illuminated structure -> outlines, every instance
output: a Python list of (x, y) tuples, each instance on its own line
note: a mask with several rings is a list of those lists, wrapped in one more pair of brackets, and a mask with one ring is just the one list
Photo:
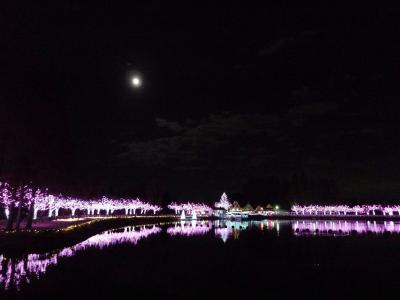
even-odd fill
[(217, 218), (225, 218), (227, 213), (232, 206), (232, 205), (229, 201), (228, 197), (227, 197), (226, 193), (223, 193), (221, 197), (219, 202), (217, 202), (214, 204), (215, 208), (213, 212), (213, 216)]
[(236, 201), (231, 204), (228, 199), (227, 194), (223, 193), (219, 202), (216, 202), (214, 205), (216, 208), (213, 213), (214, 217), (221, 219), (246, 219), (250, 216), (266, 216), (271, 214), (271, 211), (265, 210), (260, 206), (255, 209), (248, 203), (243, 209), (237, 201)]
[(221, 208), (225, 210), (229, 210), (232, 206), (232, 204), (230, 203), (228, 198), (225, 192), (224, 192), (221, 197), (219, 202), (217, 202), (213, 205), (217, 208)]

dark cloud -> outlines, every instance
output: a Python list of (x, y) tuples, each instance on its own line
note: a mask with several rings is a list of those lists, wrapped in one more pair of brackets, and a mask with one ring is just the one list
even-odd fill
[[(205, 178), (209, 181), (217, 177), (220, 185), (227, 181), (234, 185), (240, 184), (240, 180), (254, 176), (277, 175), (289, 176), (297, 172), (303, 172), (317, 176), (326, 176), (337, 179), (347, 194), (352, 196), (354, 191), (379, 194), (379, 187), (383, 188), (384, 184), (377, 185), (378, 191), (372, 191), (367, 186), (359, 185), (357, 178), (373, 181), (381, 173), (385, 173), (388, 178), (395, 178), (396, 169), (399, 164), (394, 162), (395, 149), (389, 149), (384, 146), (391, 134), (384, 128), (379, 127), (379, 119), (371, 117), (371, 111), (350, 111), (346, 105), (328, 101), (319, 102), (296, 105), (279, 114), (236, 113), (230, 112), (210, 115), (204, 119), (178, 122), (157, 119), (156, 122), (163, 130), (157, 138), (129, 143), (125, 152), (120, 155), (120, 160), (127, 165), (160, 170), (165, 174), (184, 181), (190, 177), (195, 181)], [(357, 123), (353, 117), (357, 115)], [(393, 185), (393, 192), (397, 185)]]
[(290, 46), (290, 45), (295, 43), (296, 41), (297, 40), (293, 37), (287, 37), (289, 38), (285, 38), (274, 41), (265, 46), (264, 48), (260, 50), (259, 55), (262, 56), (266, 56), (271, 55), (278, 52), (285, 47)]
[(300, 34), (296, 36), (291, 36), (283, 38), (270, 42), (266, 45), (259, 51), (259, 55), (262, 56), (267, 56), (272, 55), (281, 51), (281, 50), (291, 46), (302, 41), (303, 40), (308, 37), (316, 35), (316, 32), (310, 31), (305, 31)]
[(337, 104), (333, 102), (319, 102), (317, 103), (307, 104), (299, 106), (294, 107), (288, 111), (288, 115), (289, 117), (308, 116), (315, 116), (322, 115), (326, 113), (334, 111), (337, 107)]
[(171, 122), (161, 118), (156, 118), (156, 122), (157, 126), (166, 128), (167, 129), (176, 132), (184, 131), (185, 127), (181, 125), (177, 122)]
[(166, 167), (177, 170), (198, 170), (210, 168), (221, 170), (227, 170), (234, 165), (244, 162), (249, 165), (255, 165), (260, 162), (266, 161), (269, 154), (264, 139), (270, 137), (278, 135), (279, 131), (280, 118), (276, 116), (267, 116), (254, 114), (214, 114), (202, 120), (198, 124), (190, 126), (164, 120), (156, 119), (157, 124), (170, 130), (170, 136), (162, 137), (143, 142), (130, 143), (128, 152), (123, 153), (122, 157), (136, 163), (151, 166)]

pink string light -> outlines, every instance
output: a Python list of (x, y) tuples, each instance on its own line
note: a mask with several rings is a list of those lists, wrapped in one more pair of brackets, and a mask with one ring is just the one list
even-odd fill
[(39, 212), (47, 211), (48, 217), (58, 217), (60, 209), (70, 211), (71, 216), (75, 216), (76, 211), (79, 210), (87, 213), (87, 215), (99, 215), (104, 212), (107, 216), (115, 211), (123, 211), (127, 215), (135, 215), (136, 213), (145, 214), (149, 212), (155, 214), (161, 210), (160, 206), (145, 202), (139, 199), (123, 198), (112, 198), (104, 196), (100, 198), (96, 199), (87, 200), (60, 195), (56, 196), (45, 191), (38, 189), (34, 192), (31, 187), (25, 186), (18, 187), (14, 191), (10, 184), (0, 182), (0, 205), (3, 206), (6, 217), (9, 218), (9, 213), (12, 208), (17, 206), (19, 201), (23, 201), (23, 206), (26, 207), (33, 204), (33, 218), (37, 219)]
[(186, 214), (192, 214), (194, 211), (197, 215), (201, 215), (208, 216), (212, 215), (213, 209), (207, 205), (206, 204), (198, 203), (193, 203), (189, 202), (180, 204), (173, 202), (172, 203), (168, 205), (168, 208), (175, 211), (176, 214), (180, 214), (183, 210)]
[(310, 205), (303, 206), (297, 205), (293, 205), (291, 209), (296, 215), (357, 215), (375, 215), (378, 213), (388, 216), (393, 216), (395, 211), (400, 216), (400, 205), (375, 205), (359, 205), (351, 207), (347, 205), (330, 205), (332, 206)]

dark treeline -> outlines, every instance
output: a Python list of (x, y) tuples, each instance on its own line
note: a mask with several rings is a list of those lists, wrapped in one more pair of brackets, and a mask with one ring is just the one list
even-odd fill
[(334, 204), (341, 201), (341, 197), (338, 185), (336, 181), (329, 178), (313, 176), (308, 176), (304, 174), (296, 174), (287, 177), (281, 176), (270, 176), (262, 178), (256, 178), (248, 180), (243, 186), (241, 192), (232, 194), (231, 199), (236, 200), (243, 205), (248, 202), (254, 206), (259, 205), (279, 205), (283, 208), (289, 209), (292, 204), (313, 204), (317, 203), (324, 204)]

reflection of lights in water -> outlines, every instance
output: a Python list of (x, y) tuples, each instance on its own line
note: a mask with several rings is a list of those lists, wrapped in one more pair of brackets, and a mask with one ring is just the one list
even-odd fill
[(212, 227), (208, 222), (199, 222), (195, 221), (187, 222), (182, 221), (179, 226), (177, 223), (174, 227), (171, 227), (167, 229), (167, 233), (172, 236), (178, 236), (176, 235), (186, 236), (203, 235), (210, 231)]
[[(172, 236), (188, 236), (205, 235), (213, 229), (215, 237), (220, 238), (224, 243), (231, 237), (238, 239), (241, 231), (251, 228), (263, 229), (265, 233), (274, 232), (278, 235), (282, 229), (291, 226), (295, 235), (333, 235), (337, 236), (353, 234), (364, 234), (369, 232), (377, 234), (381, 234), (385, 232), (400, 233), (400, 222), (388, 221), (372, 221), (328, 220), (318, 221), (314, 220), (274, 221), (270, 220), (258, 221), (237, 221), (219, 220), (214, 222), (212, 227), (211, 222), (207, 221), (182, 221), (167, 229), (167, 233)], [(121, 243), (126, 243), (137, 244), (140, 240), (149, 236), (160, 232), (162, 228), (154, 226), (151, 228), (141, 226), (135, 227), (126, 227), (120, 230), (114, 230), (105, 232), (94, 236), (74, 246), (65, 248), (55, 252), (51, 252), (44, 254), (30, 254), (21, 259), (13, 259), (7, 258), (0, 254), (0, 289), (9, 289), (14, 288), (18, 289), (23, 285), (29, 283), (32, 278), (37, 278), (46, 273), (49, 267), (57, 265), (61, 258), (74, 256), (77, 252), (92, 248), (98, 248), (100, 249)]]
[(375, 222), (365, 221), (344, 221), (338, 220), (326, 222), (327, 221), (321, 222), (311, 220), (299, 222), (299, 221), (292, 222), (292, 229), (296, 235), (307, 235), (311, 234), (326, 235), (348, 235), (354, 233), (361, 234), (370, 232), (377, 234), (381, 234), (385, 232), (396, 233), (400, 233), (400, 223), (391, 221), (387, 222), (386, 221), (381, 223), (374, 221)]
[(227, 227), (225, 228), (215, 228), (214, 232), (215, 236), (217, 236), (223, 240), (224, 244), (233, 233), (233, 230), (231, 228)]
[(274, 227), (274, 223), (272, 221), (268, 220), (266, 222), (267, 230), (272, 230)]
[(21, 286), (22, 283), (30, 283), (30, 278), (34, 277), (39, 278), (40, 275), (45, 274), (49, 266), (57, 265), (59, 258), (74, 256), (77, 252), (93, 248), (103, 249), (103, 248), (122, 243), (130, 243), (136, 245), (138, 241), (149, 236), (160, 232), (162, 228), (155, 226), (149, 228), (141, 226), (139, 230), (135, 230), (135, 227), (126, 227), (122, 230), (115, 230), (109, 231), (93, 236), (86, 240), (71, 247), (67, 247), (55, 253), (35, 254), (30, 254), (21, 259), (7, 259), (0, 255), (0, 288), (7, 290), (12, 287), (14, 287), (18, 290)]
[(225, 226), (229, 227), (236, 230), (240, 230), (247, 229), (249, 225), (249, 222), (245, 221), (234, 221), (228, 220), (226, 221), (225, 222)]
[(263, 231), (265, 229), (268, 231), (272, 231), (275, 229), (279, 236), (280, 224), (283, 221), (262, 220), (264, 221), (240, 221), (222, 220), (218, 220), (213, 223), (215, 228), (214, 231), (215, 236), (221, 238), (225, 242), (230, 238), (228, 237), (233, 237), (234, 239), (238, 239), (241, 231), (246, 230), (251, 227), (257, 228)]

